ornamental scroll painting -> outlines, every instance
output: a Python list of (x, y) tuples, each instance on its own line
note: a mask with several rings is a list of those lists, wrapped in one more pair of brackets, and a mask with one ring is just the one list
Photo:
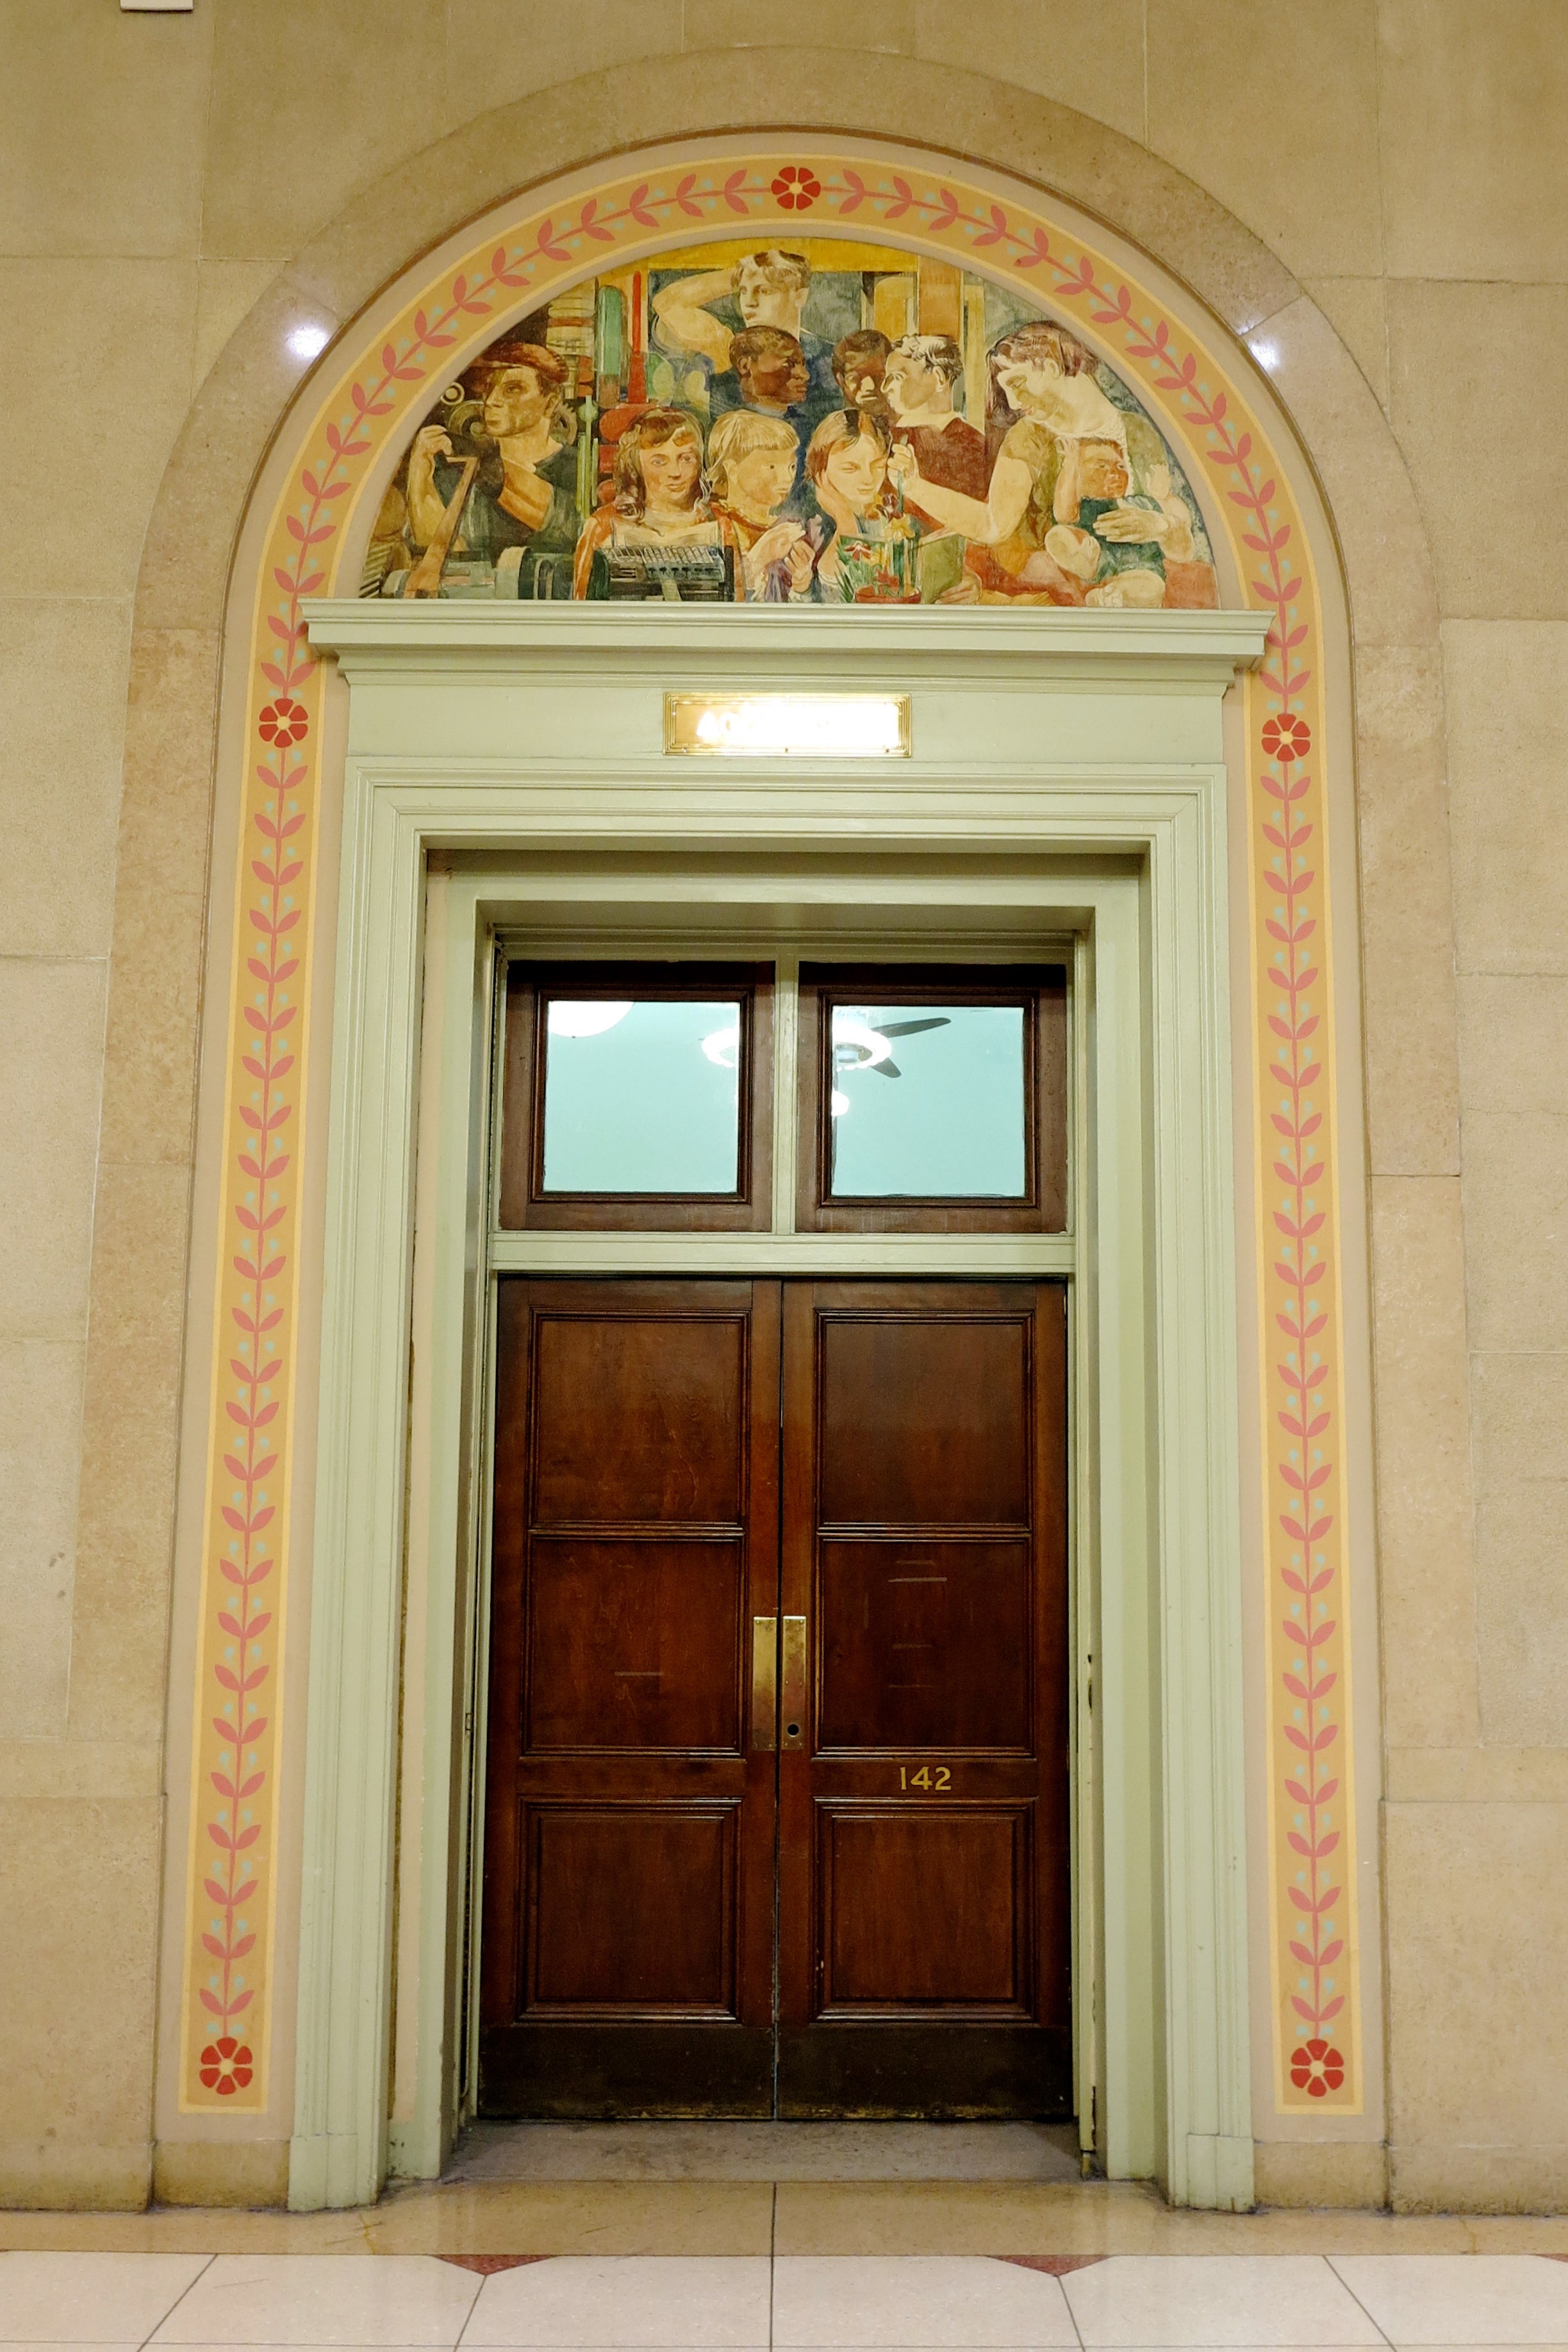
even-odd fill
[(1195, 496), (1161, 432), (1124, 381), (1066, 325), (1019, 295), (952, 264), (873, 245), (810, 238), (782, 246), (735, 240), (685, 247), (582, 281), (516, 322), (444, 390), (415, 435), (376, 519), (361, 585), (364, 596), (880, 604), (992, 603), (1092, 607), (1209, 608), (1218, 603), (1213, 556)]

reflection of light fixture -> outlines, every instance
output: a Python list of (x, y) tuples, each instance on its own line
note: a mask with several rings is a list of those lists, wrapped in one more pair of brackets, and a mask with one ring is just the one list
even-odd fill
[(864, 1068), (890, 1060), (894, 1048), (888, 1036), (871, 1026), (862, 1013), (843, 1007), (834, 1006), (832, 1015), (832, 1038), (835, 1064), (842, 1057), (842, 1066)]
[(740, 1038), (739, 1027), (737, 1022), (712, 1032), (701, 1040), (701, 1049), (706, 1057), (719, 1067), (733, 1070), (738, 1067)]
[(623, 1020), (632, 1008), (632, 1002), (604, 1001), (551, 1000), (549, 1004), (548, 1029), (551, 1035), (581, 1038), (604, 1034)]
[(847, 1114), (852, 1107), (848, 1096), (841, 1090), (835, 1087), (831, 1091), (831, 1113), (832, 1117), (838, 1118)]
[(314, 322), (306, 322), (296, 327), (285, 337), (287, 347), (295, 358), (304, 362), (312, 361), (325, 349), (330, 338), (330, 331), (323, 325)]
[(665, 749), (667, 752), (837, 759), (910, 755), (909, 698), (904, 694), (802, 694), (709, 695), (669, 693), (665, 697)]

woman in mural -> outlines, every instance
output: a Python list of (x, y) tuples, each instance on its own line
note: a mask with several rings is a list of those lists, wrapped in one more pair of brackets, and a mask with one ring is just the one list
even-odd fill
[[(612, 559), (619, 558), (630, 572), (645, 563), (649, 550), (689, 551), (701, 565), (704, 551), (716, 572), (727, 551), (733, 561), (737, 551), (733, 527), (714, 513), (704, 494), (703, 437), (694, 418), (683, 409), (654, 406), (639, 415), (616, 444), (612, 502), (593, 514), (578, 541), (572, 591), (576, 598), (605, 598), (612, 594)], [(660, 567), (648, 563), (650, 576)]]
[[(1165, 552), (1183, 567), (1181, 603), (1213, 603), (1210, 568), (1195, 563), (1190, 516), (1172, 489), (1163, 441), (1148, 420), (1113, 404), (1097, 380), (1098, 361), (1087, 346), (1053, 321), (1026, 323), (999, 340), (990, 353), (991, 404), (989, 437), (998, 446), (985, 500), (925, 478), (915, 448), (895, 451), (894, 467), (906, 497), (940, 523), (967, 537), (967, 594), (1059, 604), (1171, 601)], [(1079, 487), (1084, 449), (1101, 453), (1087, 462), (1096, 486), (1121, 481), (1114, 495), (1095, 497)], [(1144, 550), (1143, 562), (1101, 561), (1112, 547)], [(1085, 496), (1094, 509), (1087, 531), (1079, 523)], [(1079, 540), (1052, 539), (1059, 525), (1080, 530)], [(1071, 566), (1059, 560), (1067, 547), (1075, 554)], [(1208, 571), (1209, 593), (1196, 574)]]
[(781, 418), (738, 410), (723, 415), (711, 429), (707, 448), (708, 497), (714, 516), (731, 530), (740, 560), (737, 581), (737, 595), (747, 601), (783, 602), (806, 598), (811, 592), (819, 541), (827, 535), (820, 523), (811, 530), (782, 512), (794, 492), (799, 463), (799, 439), (792, 426)]

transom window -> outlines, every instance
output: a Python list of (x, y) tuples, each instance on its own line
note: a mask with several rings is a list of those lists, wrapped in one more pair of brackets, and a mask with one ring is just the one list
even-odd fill
[(792, 1167), (773, 1167), (777, 977), (771, 965), (514, 963), (507, 972), (499, 1213), (502, 1227), (766, 1231), (791, 1214), (798, 1230), (1051, 1232), (1066, 1230), (1066, 987), (1061, 967), (803, 966), (781, 984), (797, 1014), (779, 1030), (778, 1095), (795, 1113), (781, 1123)]

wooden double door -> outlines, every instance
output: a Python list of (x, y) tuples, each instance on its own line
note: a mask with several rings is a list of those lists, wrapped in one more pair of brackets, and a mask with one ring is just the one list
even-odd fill
[(481, 2111), (491, 2116), (821, 2115), (1054, 2116), (1071, 2112), (1064, 1288), (1059, 1284), (546, 1279), (501, 1280), (482, 1968)]

